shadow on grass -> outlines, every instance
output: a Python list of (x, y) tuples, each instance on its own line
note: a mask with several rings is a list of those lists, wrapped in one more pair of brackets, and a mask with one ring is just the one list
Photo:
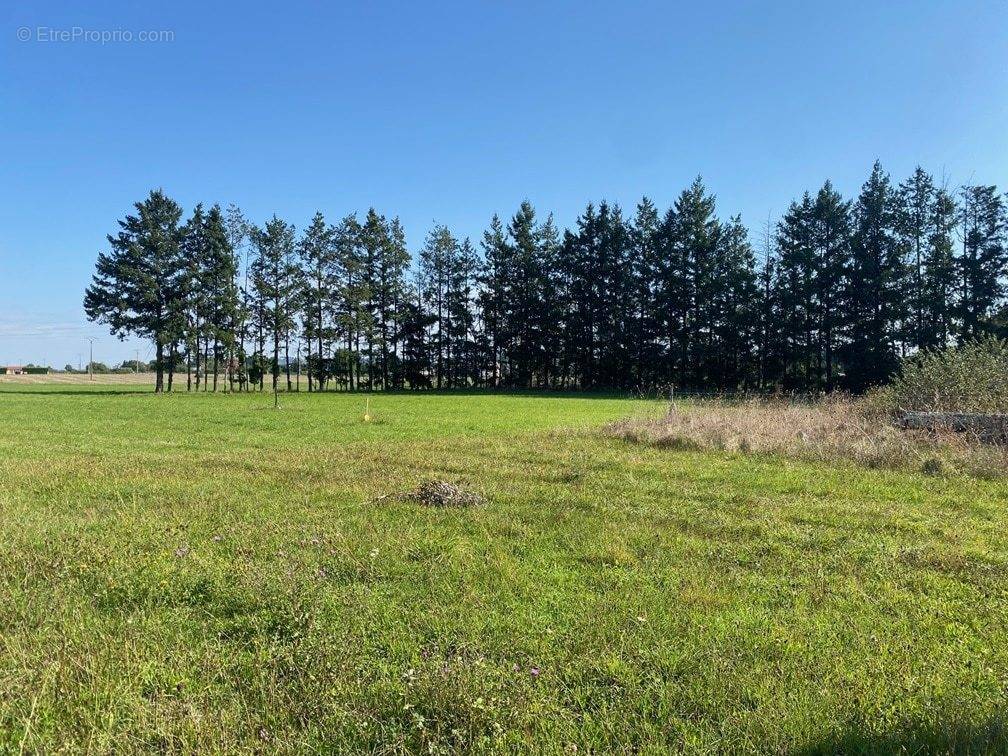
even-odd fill
[[(343, 396), (347, 395), (364, 396), (467, 397), (505, 397), (551, 399), (637, 399), (642, 397), (628, 392), (604, 391), (593, 392), (548, 390), (499, 390), (477, 389), (456, 389), (452, 390), (396, 390), (371, 392), (358, 390), (350, 391), (329, 391), (321, 392), (323, 396)], [(134, 389), (108, 388), (101, 386), (83, 386), (79, 388), (62, 387), (58, 388), (40, 388), (36, 385), (30, 388), (10, 388), (0, 385), (0, 395), (5, 394), (57, 396), (84, 396), (93, 395), (112, 396), (129, 395), (142, 396), (154, 394), (153, 387), (144, 385)], [(268, 391), (217, 392), (220, 396), (241, 394), (271, 396), (272, 392)], [(319, 392), (281, 390), (280, 395), (300, 395), (316, 398)], [(211, 395), (215, 392), (175, 390), (164, 395), (183, 395), (192, 394)]]
[(831, 754), (975, 754), (1008, 753), (1008, 725), (1005, 720), (998, 718), (982, 724), (952, 724), (941, 726), (932, 724), (906, 727), (887, 734), (873, 734), (854, 731), (823, 737), (791, 752), (793, 756), (815, 756)]
[(14, 389), (0, 388), (0, 396), (5, 394), (20, 395), (54, 396), (145, 396), (154, 394), (153, 389), (137, 389), (133, 390), (115, 389), (107, 389), (95, 387), (82, 389), (64, 388), (55, 389), (21, 388)]

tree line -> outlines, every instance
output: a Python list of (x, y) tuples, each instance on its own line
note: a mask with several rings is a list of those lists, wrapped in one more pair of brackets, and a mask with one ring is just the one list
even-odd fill
[(436, 225), (413, 256), (400, 221), (371, 210), (332, 222), (319, 212), (302, 232), (276, 215), (261, 225), (250, 222), (237, 207), (197, 207), (184, 222), (182, 208), (158, 189), (136, 205), (100, 254), (83, 302), (88, 318), (105, 324), (121, 339), (130, 334), (152, 340), (155, 349), (156, 391), (172, 390), (176, 373), (185, 375), (186, 389), (264, 390), (267, 376), (274, 391), (305, 376), (308, 391), (455, 388), (633, 389), (859, 391), (888, 379), (903, 356), (1007, 329), (1008, 203), (994, 186), (970, 185), (951, 189), (920, 169), (896, 185), (877, 162), (856, 198), (846, 199), (827, 181), (816, 193), (806, 192), (755, 243), (738, 215), (721, 219), (714, 198), (699, 177), (663, 212), (645, 197), (630, 214), (605, 201), (589, 205), (564, 232), (525, 201), (508, 221), (494, 215), (480, 240), (459, 239), (446, 226)]

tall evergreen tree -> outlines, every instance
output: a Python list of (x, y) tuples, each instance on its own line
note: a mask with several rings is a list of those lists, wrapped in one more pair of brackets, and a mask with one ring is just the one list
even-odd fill
[(494, 214), (488, 230), (484, 232), (482, 243), (483, 263), (478, 279), (480, 291), (477, 297), (483, 330), (482, 339), (487, 384), (495, 388), (499, 386), (502, 379), (506, 334), (509, 330), (507, 307), (512, 276), (512, 257), (502, 222), (498, 216)]
[(338, 281), (335, 230), (327, 224), (322, 213), (317, 212), (298, 243), (298, 252), (302, 269), (304, 273), (301, 301), (303, 309), (304, 334), (308, 344), (309, 390), (316, 386), (319, 391), (324, 391), (327, 378), (326, 364), (327, 344), (330, 331), (329, 320), (336, 307), (334, 296)]
[(938, 348), (947, 346), (956, 330), (955, 317), (955, 293), (957, 289), (957, 276), (953, 234), (957, 223), (957, 207), (953, 196), (943, 187), (934, 191), (930, 210), (929, 232), (922, 267), (922, 331), (918, 347), (923, 348)]
[(650, 199), (645, 197), (638, 203), (629, 236), (628, 273), (629, 281), (627, 289), (628, 297), (626, 305), (628, 347), (632, 357), (632, 380), (639, 389), (655, 385), (660, 379), (659, 365), (662, 353), (660, 341), (660, 317), (657, 304), (657, 286), (659, 275), (660, 218), (657, 209)]
[(961, 217), (962, 252), (959, 262), (961, 285), (959, 302), (960, 340), (976, 337), (989, 330), (989, 320), (994, 314), (1005, 292), (1005, 279), (1008, 256), (1005, 245), (1006, 218), (1004, 201), (994, 186), (967, 186), (962, 189)]
[(229, 246), (233, 249), (235, 278), (232, 283), (232, 295), (236, 303), (236, 317), (233, 337), (234, 347), (229, 363), (229, 381), (237, 379), (240, 389), (249, 387), (246, 342), (249, 335), (248, 331), (250, 319), (249, 304), (249, 274), (250, 224), (236, 205), (230, 204), (226, 210), (224, 222)]
[(410, 263), (410, 257), (406, 244), (404, 231), (398, 218), (394, 218), (390, 223), (383, 223), (383, 238), (379, 253), (375, 286), (376, 315), (379, 335), (382, 388), (387, 390), (391, 385), (397, 357), (396, 351), (399, 338), (398, 332), (400, 326), (398, 322), (399, 304), (405, 296), (406, 281), (405, 276)]
[(212, 343), (212, 358), (213, 390), (217, 392), (219, 371), (222, 364), (226, 364), (234, 349), (236, 329), (240, 314), (238, 290), (235, 284), (238, 273), (237, 261), (220, 207), (215, 204), (207, 214), (205, 229), (207, 243), (204, 273), (209, 299), (207, 327)]
[(925, 284), (926, 263), (929, 241), (933, 235), (935, 188), (932, 177), (918, 165), (911, 177), (899, 185), (897, 227), (909, 276), (907, 282), (908, 303), (911, 316), (901, 340), (911, 348), (917, 350), (927, 345), (926, 326), (927, 288)]
[(350, 214), (337, 225), (335, 232), (336, 258), (338, 281), (336, 325), (343, 337), (345, 345), (344, 353), (347, 389), (352, 390), (360, 387), (360, 366), (358, 351), (367, 295), (365, 268), (361, 242), (361, 228), (356, 216)]
[(716, 372), (714, 368), (717, 358), (713, 342), (713, 328), (716, 318), (714, 307), (717, 289), (720, 284), (717, 274), (717, 252), (722, 228), (715, 215), (715, 197), (708, 193), (700, 176), (676, 199), (672, 243), (677, 265), (675, 298), (679, 309), (679, 376), (682, 384), (702, 389), (710, 389), (716, 386)]
[(447, 302), (449, 330), (449, 345), (448, 384), (452, 387), (465, 387), (476, 381), (474, 353), (475, 349), (474, 334), (475, 320), (473, 295), (478, 266), (477, 255), (468, 237), (456, 248), (456, 252), (449, 271)]
[(274, 215), (261, 229), (257, 229), (255, 236), (257, 255), (254, 268), (254, 285), (262, 298), (265, 330), (272, 339), (272, 357), (271, 361), (272, 387), (276, 402), (280, 370), (280, 348), (294, 322), (295, 310), (294, 306), (297, 283), (293, 262), (295, 239), (295, 228)]
[(448, 299), (452, 265), (457, 255), (458, 243), (447, 228), (439, 225), (432, 229), (419, 256), (419, 271), (422, 289), (422, 304), (431, 313), (433, 329), (430, 342), (433, 353), (434, 385), (438, 390), (446, 386), (446, 368), (450, 358), (451, 314)]
[(844, 200), (827, 180), (817, 195), (813, 212), (814, 255), (813, 286), (814, 328), (817, 336), (815, 382), (812, 388), (830, 390), (835, 387), (835, 379), (843, 343), (851, 325), (844, 315), (850, 307), (846, 297), (850, 292), (846, 285), (851, 270), (851, 203)]
[[(374, 390), (376, 367), (387, 366), (387, 324), (382, 321), (382, 262), (388, 243), (388, 227), (384, 217), (376, 212), (374, 208), (370, 208), (360, 230), (361, 262), (362, 309), (359, 323), (363, 333), (368, 381), (368, 391)], [(378, 346), (378, 358), (376, 361), (375, 350)]]
[(718, 383), (720, 389), (735, 390), (755, 385), (757, 377), (755, 369), (757, 339), (759, 332), (758, 288), (755, 255), (748, 239), (748, 233), (739, 216), (734, 216), (722, 227), (719, 252), (721, 285), (719, 290), (714, 342), (720, 356)]
[(208, 333), (207, 325), (210, 302), (206, 267), (209, 247), (206, 229), (206, 221), (202, 205), (197, 205), (192, 216), (183, 227), (181, 244), (182, 282), (182, 294), (176, 314), (186, 355), (187, 390), (191, 390), (195, 372), (196, 390), (200, 389), (202, 373), (205, 365), (203, 345)]
[(107, 324), (112, 334), (123, 340), (129, 334), (154, 341), (156, 357), (156, 375), (155, 392), (160, 393), (164, 390), (165, 348), (176, 341), (178, 335), (175, 317), (182, 291), (180, 279), (181, 207), (159, 190), (155, 190), (143, 201), (135, 204), (136, 214), (119, 221), (119, 232), (107, 237), (111, 250), (99, 254), (92, 283), (85, 292), (84, 309), (89, 320)]
[(850, 281), (850, 306), (851, 339), (849, 350), (848, 385), (856, 391), (884, 381), (891, 375), (898, 362), (897, 341), (908, 311), (906, 304), (905, 267), (901, 246), (896, 235), (897, 217), (896, 196), (888, 176), (877, 161), (868, 180), (864, 185), (854, 207), (855, 229), (852, 245), (852, 265)]
[(815, 206), (810, 194), (805, 192), (800, 202), (793, 202), (778, 224), (776, 243), (779, 256), (777, 264), (777, 292), (780, 320), (780, 338), (782, 369), (781, 378), (783, 386), (790, 389), (804, 388), (811, 383), (817, 352), (815, 328), (816, 317), (815, 290)]

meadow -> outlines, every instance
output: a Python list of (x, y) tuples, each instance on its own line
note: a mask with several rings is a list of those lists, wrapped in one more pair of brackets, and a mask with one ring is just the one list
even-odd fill
[[(700, 448), (667, 448), (610, 437), (602, 429), (616, 420), (664, 411), (654, 403), (602, 395), (375, 394), (365, 423), (363, 395), (283, 395), (276, 411), (270, 395), (154, 394), (145, 385), (0, 383), (0, 752), (138, 752), (612, 752), (761, 753), (996, 752), (1008, 750), (1008, 483)], [(433, 479), (448, 481), (484, 499), (470, 507), (436, 507), (406, 495)]]

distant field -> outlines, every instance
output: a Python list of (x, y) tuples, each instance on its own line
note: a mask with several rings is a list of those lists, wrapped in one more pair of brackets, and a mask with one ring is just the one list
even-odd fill
[[(372, 423), (363, 423), (363, 395), (285, 395), (276, 411), (269, 395), (154, 395), (138, 385), (69, 386), (49, 378), (50, 385), (3, 379), (0, 395), (0, 751), (293, 751), (444, 752), (450, 751), (846, 753), (1008, 751), (1008, 485), (999, 483), (630, 444), (599, 432), (612, 419), (658, 410), (645, 402), (591, 396), (378, 395), (371, 398)], [(445, 479), (487, 499), (468, 508), (440, 508), (403, 496), (431, 478)]]
[[(68, 384), (81, 385), (93, 384), (100, 385), (131, 384), (143, 384), (153, 386), (155, 379), (155, 373), (123, 374), (95, 374), (92, 378), (85, 374), (52, 373), (45, 375), (0, 375), (0, 384), (9, 384), (13, 386), (24, 385)], [(183, 375), (183, 383), (185, 379)]]

